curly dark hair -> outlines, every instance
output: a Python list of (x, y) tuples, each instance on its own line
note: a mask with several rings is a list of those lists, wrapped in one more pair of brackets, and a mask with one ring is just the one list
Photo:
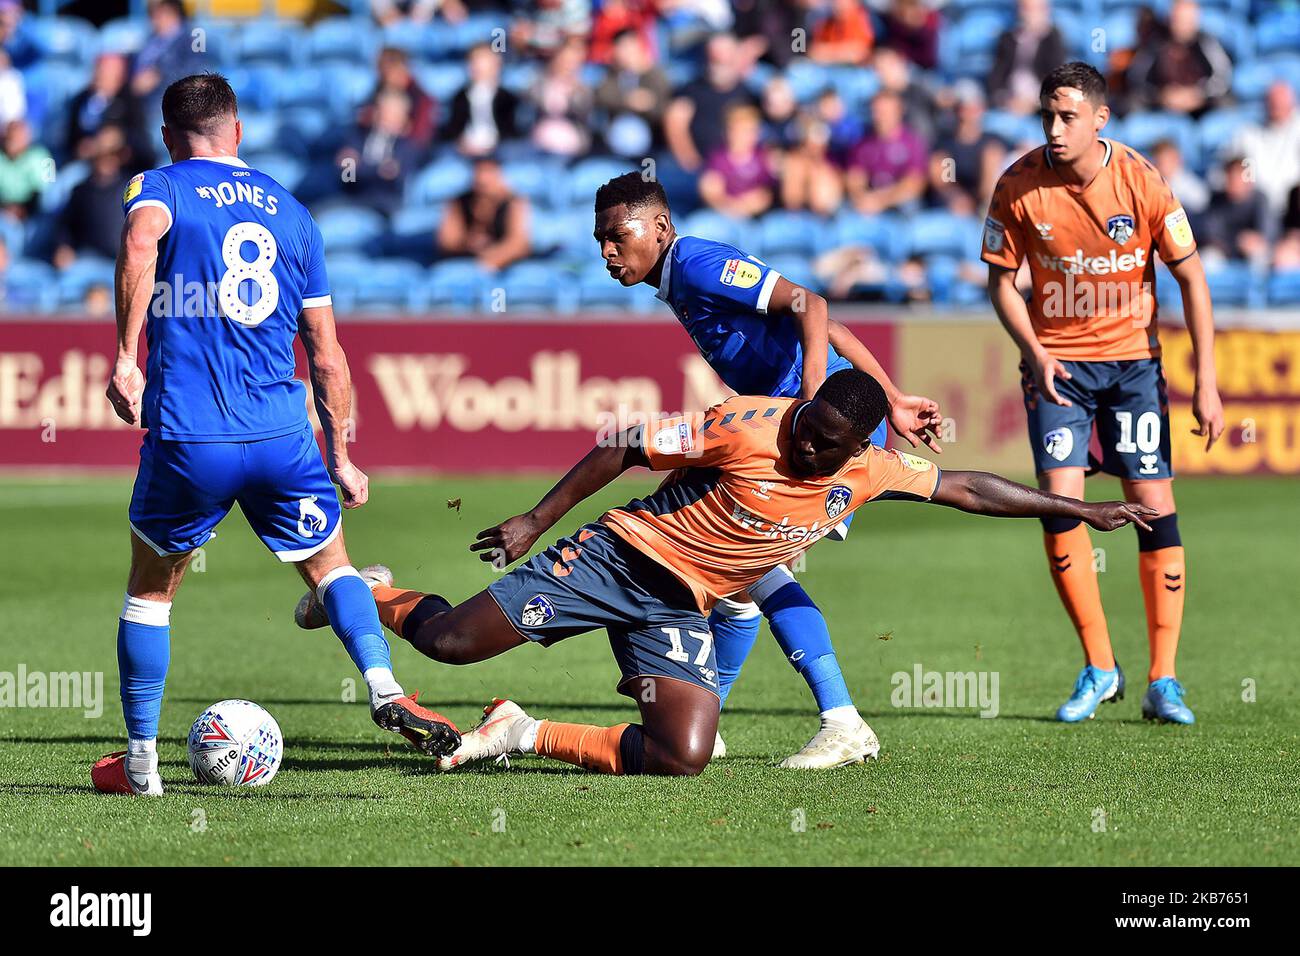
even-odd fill
[(826, 378), (816, 393), (816, 398), (833, 408), (849, 422), (854, 434), (865, 440), (871, 435), (888, 413), (888, 401), (882, 386), (873, 376), (856, 369), (844, 369)]
[(653, 178), (646, 178), (641, 172), (632, 171), (613, 178), (597, 189), (595, 200), (595, 211), (599, 212), (620, 205), (626, 205), (631, 213), (650, 207), (660, 207), (669, 210), (666, 194), (661, 184)]

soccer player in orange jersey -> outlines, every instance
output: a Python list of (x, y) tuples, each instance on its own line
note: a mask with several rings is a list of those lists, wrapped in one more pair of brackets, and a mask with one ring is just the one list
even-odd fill
[(994, 475), (975, 472), (944, 472), (927, 460), (872, 445), (869, 438), (889, 410), (883, 387), (863, 371), (848, 369), (826, 378), (813, 400), (736, 396), (700, 415), (662, 421), (623, 432), (619, 441), (594, 447), (532, 510), (480, 533), (471, 550), (513, 563), (571, 509), (633, 466), (685, 471), (679, 480), (585, 525), (455, 608), (441, 597), (382, 585), (372, 589), (384, 624), (430, 658), (455, 665), (481, 661), (530, 642), (548, 644), (604, 627), (621, 672), (619, 690), (639, 703), (641, 722), (605, 727), (532, 719), (514, 702), (498, 699), (451, 757), (439, 759), (441, 769), (515, 753), (537, 753), (605, 773), (696, 775), (711, 759), (719, 713), (717, 664), (706, 616), (712, 603), (744, 590), (777, 565), (788, 562), (864, 503), (889, 499), (933, 502), (986, 515), (1055, 517), (1085, 521), (1103, 531), (1143, 521), (1155, 512), (1120, 502), (1091, 504), (1030, 489)]
[[(1157, 331), (1154, 258), (1157, 253), (1177, 280), (1196, 358), (1195, 434), (1205, 436), (1207, 450), (1223, 432), (1223, 412), (1216, 385), (1211, 300), (1187, 216), (1154, 166), (1130, 147), (1099, 137), (1109, 117), (1105, 79), (1089, 65), (1075, 62), (1058, 67), (1041, 83), (1041, 116), (1047, 143), (1022, 157), (1004, 173), (995, 189), (984, 231), (982, 257), (989, 267), (988, 290), (995, 312), (1019, 348), (1030, 436), (1041, 489), (1082, 499), (1094, 424), (1102, 449), (1101, 470), (1120, 477), (1126, 499), (1153, 508), (1160, 516), (1138, 532), (1140, 578), (1146, 605), (1150, 655), (1149, 686), (1141, 707), (1145, 717), (1187, 724), (1195, 722), (1174, 672), (1187, 581), (1172, 489), (1168, 411)], [(1073, 722), (1091, 717), (1101, 702), (1123, 698), (1124, 676), (1115, 660), (1100, 597), (1089, 534), (1076, 518), (1053, 516), (1042, 520), (1052, 579), (1082, 642), (1086, 662), (1069, 700), (1057, 711), (1059, 720)], [(1015, 287), (1017, 269), (1027, 260), (1033, 286), (1028, 304)]]

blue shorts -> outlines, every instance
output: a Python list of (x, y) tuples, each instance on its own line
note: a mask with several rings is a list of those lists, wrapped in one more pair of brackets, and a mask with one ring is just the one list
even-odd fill
[(1062, 362), (1073, 378), (1055, 380), (1057, 394), (1073, 403), (1071, 407), (1060, 406), (1041, 397), (1025, 363), (1021, 363), (1022, 385), (1036, 470), (1040, 473), (1057, 468), (1089, 466), (1089, 449), (1094, 423), (1102, 451), (1100, 470), (1124, 479), (1159, 479), (1172, 477), (1167, 396), (1165, 379), (1159, 358), (1100, 362)]
[(545, 645), (604, 627), (622, 675), (617, 689), (629, 697), (638, 697), (642, 689), (632, 684), (636, 677), (662, 677), (681, 680), (718, 693), (717, 666), (710, 629), (689, 588), (662, 566), (632, 547), (601, 523), (585, 524), (576, 535), (563, 538), (491, 585), (487, 590), (508, 619), (524, 638)]
[(159, 439), (151, 432), (145, 435), (129, 513), (132, 530), (158, 554), (186, 553), (202, 545), (214, 535), (214, 529), (237, 501), (254, 532), (281, 561), (294, 562), (309, 558), (335, 538), (341, 527), (340, 505), (321, 458), (311, 427), (307, 424), (301, 431), (279, 437), (247, 442), (182, 442)]

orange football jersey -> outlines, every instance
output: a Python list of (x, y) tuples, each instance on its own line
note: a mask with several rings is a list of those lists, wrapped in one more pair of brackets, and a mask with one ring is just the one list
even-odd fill
[(700, 414), (658, 421), (645, 425), (643, 449), (653, 470), (686, 469), (678, 480), (668, 483), (643, 500), (609, 511), (600, 519), (621, 538), (667, 568), (689, 586), (703, 610), (718, 600), (746, 589), (774, 567), (794, 559), (865, 502), (892, 498), (930, 499), (939, 484), (940, 470), (929, 460), (873, 446), (829, 477), (800, 479), (789, 470), (788, 457), (796, 416), (806, 403), (794, 398), (734, 397)]
[(1027, 258), (1033, 287), (1029, 311), (1038, 341), (1054, 358), (1077, 361), (1109, 361), (1147, 358), (1159, 355), (1154, 253), (1170, 264), (1192, 255), (1197, 249), (1186, 214), (1157, 170), (1135, 150), (1111, 140), (1101, 140), (1105, 150), (1103, 166), (1082, 192), (1068, 188), (1058, 175), (1044, 146), (1031, 151), (1004, 172), (994, 191), (983, 235), (981, 258), (987, 263), (1015, 270)]

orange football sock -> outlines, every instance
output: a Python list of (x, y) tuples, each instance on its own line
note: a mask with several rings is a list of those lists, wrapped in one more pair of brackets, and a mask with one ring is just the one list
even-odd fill
[(1080, 523), (1068, 530), (1057, 532), (1045, 532), (1044, 539), (1052, 577), (1061, 600), (1076, 629), (1084, 650), (1087, 662), (1103, 670), (1114, 670), (1115, 663), (1093, 560), (1090, 536), (1086, 526)]
[(621, 739), (629, 724), (625, 723), (610, 727), (599, 727), (592, 725), (564, 723), (541, 719), (538, 726), (535, 750), (537, 754), (550, 757), (597, 772), (611, 774), (622, 774), (624, 770), (621, 754)]
[(1150, 658), (1149, 680), (1175, 676), (1175, 662), (1181, 627), (1186, 590), (1184, 548), (1179, 545), (1141, 552), (1139, 556), (1139, 571), (1146, 609)]
[(382, 624), (398, 636), (403, 637), (402, 628), (407, 616), (427, 595), (417, 591), (379, 585), (372, 589)]

